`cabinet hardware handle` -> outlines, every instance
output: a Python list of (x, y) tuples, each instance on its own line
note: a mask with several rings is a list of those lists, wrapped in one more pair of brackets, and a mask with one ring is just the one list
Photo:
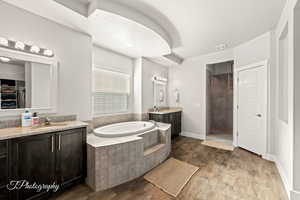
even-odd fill
[(51, 136), (51, 141), (52, 139), (51, 144), (51, 151), (53, 154), (54, 150), (54, 136)]
[(61, 135), (59, 135), (59, 142), (58, 149), (60, 152), (61, 148)]

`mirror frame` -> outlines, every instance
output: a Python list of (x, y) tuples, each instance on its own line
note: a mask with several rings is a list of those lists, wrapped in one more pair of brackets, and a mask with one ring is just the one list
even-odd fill
[[(167, 81), (166, 83), (161, 83), (157, 81), (153, 81), (153, 108), (154, 106), (159, 107), (167, 107), (168, 105), (168, 100), (167, 96), (168, 92), (168, 85)], [(159, 86), (160, 86), (163, 85), (165, 90), (164, 99), (164, 103), (161, 105), (156, 104), (157, 102), (157, 98), (160, 98), (157, 95), (157, 90)]]
[[(2, 56), (21, 60), (38, 63), (50, 65), (50, 69), (51, 75), (50, 79), (51, 85), (50, 91), (51, 101), (50, 99), (51, 104), (50, 107), (40, 108), (29, 108), (32, 112), (47, 113), (56, 113), (57, 111), (57, 105), (58, 101), (57, 97), (58, 89), (58, 63), (54, 56), (50, 58), (32, 54), (27, 53), (9, 49), (3, 48), (0, 47), (0, 56)], [(19, 109), (0, 109), (0, 117), (13, 116), (19, 115), (25, 111), (24, 107)]]

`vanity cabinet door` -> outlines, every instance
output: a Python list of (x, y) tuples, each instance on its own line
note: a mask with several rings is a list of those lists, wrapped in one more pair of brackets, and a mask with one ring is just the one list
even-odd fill
[(181, 132), (181, 112), (175, 112), (177, 113), (173, 113), (173, 120), (174, 128), (175, 136), (179, 136), (179, 135)]
[(56, 140), (58, 145), (57, 148), (57, 167), (56, 171), (58, 175), (58, 181), (62, 189), (69, 186), (74, 184), (72, 183), (83, 181), (86, 176), (86, 129), (79, 128), (81, 129), (76, 129), (65, 131), (60, 132), (56, 134)]
[(9, 194), (7, 189), (6, 188), (2, 188), (1, 190), (0, 188), (0, 200), (8, 200), (9, 198)]
[[(11, 142), (11, 156), (12, 175), (9, 180), (20, 181), (27, 181), (29, 185), (36, 184), (36, 185), (43, 184), (51, 184), (55, 183), (55, 134), (42, 134), (44, 135), (31, 136), (14, 139)], [(47, 191), (43, 188), (41, 191), (37, 191), (37, 189), (26, 189), (23, 187), (18, 190), (13, 190), (12, 195), (12, 199), (22, 200), (37, 199), (46, 199), (51, 191)]]
[(0, 189), (6, 188), (8, 175), (8, 169), (7, 156), (5, 155), (0, 155)]
[(0, 141), (0, 200), (5, 200), (9, 199), (8, 195), (9, 195), (8, 191), (6, 187), (8, 182), (8, 168), (9, 170), (8, 163), (8, 152), (7, 147), (8, 149), (7, 141)]

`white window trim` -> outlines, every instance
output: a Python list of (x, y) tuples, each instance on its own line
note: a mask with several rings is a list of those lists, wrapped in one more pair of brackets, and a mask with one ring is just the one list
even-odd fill
[[(104, 65), (101, 65), (101, 67), (98, 65), (93, 65), (92, 72), (93, 73), (98, 70), (105, 71), (113, 72), (126, 75), (129, 77), (130, 84), (129, 82), (130, 88), (130, 92), (128, 93), (127, 102), (127, 110), (123, 112), (107, 113), (95, 113), (94, 110), (94, 96), (96, 92), (107, 92), (99, 90), (95, 91), (94, 80), (94, 76), (92, 76), (92, 90), (91, 94), (92, 98), (92, 116), (93, 118), (98, 117), (112, 116), (119, 115), (123, 115), (132, 113), (131, 111), (133, 91), (132, 83), (132, 79), (133, 77), (131, 73), (128, 73), (114, 69), (116, 67), (108, 67)], [(123, 93), (118, 93), (121, 94), (125, 94)]]

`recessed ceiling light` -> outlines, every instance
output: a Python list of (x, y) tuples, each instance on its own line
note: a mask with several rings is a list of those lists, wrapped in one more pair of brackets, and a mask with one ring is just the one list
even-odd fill
[(15, 48), (18, 49), (24, 50), (25, 46), (26, 45), (22, 42), (18, 41), (15, 43)]
[(45, 49), (43, 53), (44, 55), (49, 56), (53, 56), (53, 51), (48, 49)]
[(12, 59), (5, 57), (0, 57), (0, 61), (4, 62), (8, 62)]
[(30, 51), (33, 53), (39, 53), (40, 52), (40, 48), (39, 47), (34, 45), (35, 46), (31, 46)]
[(0, 37), (0, 45), (4, 46), (8, 46), (8, 40), (6, 38)]

